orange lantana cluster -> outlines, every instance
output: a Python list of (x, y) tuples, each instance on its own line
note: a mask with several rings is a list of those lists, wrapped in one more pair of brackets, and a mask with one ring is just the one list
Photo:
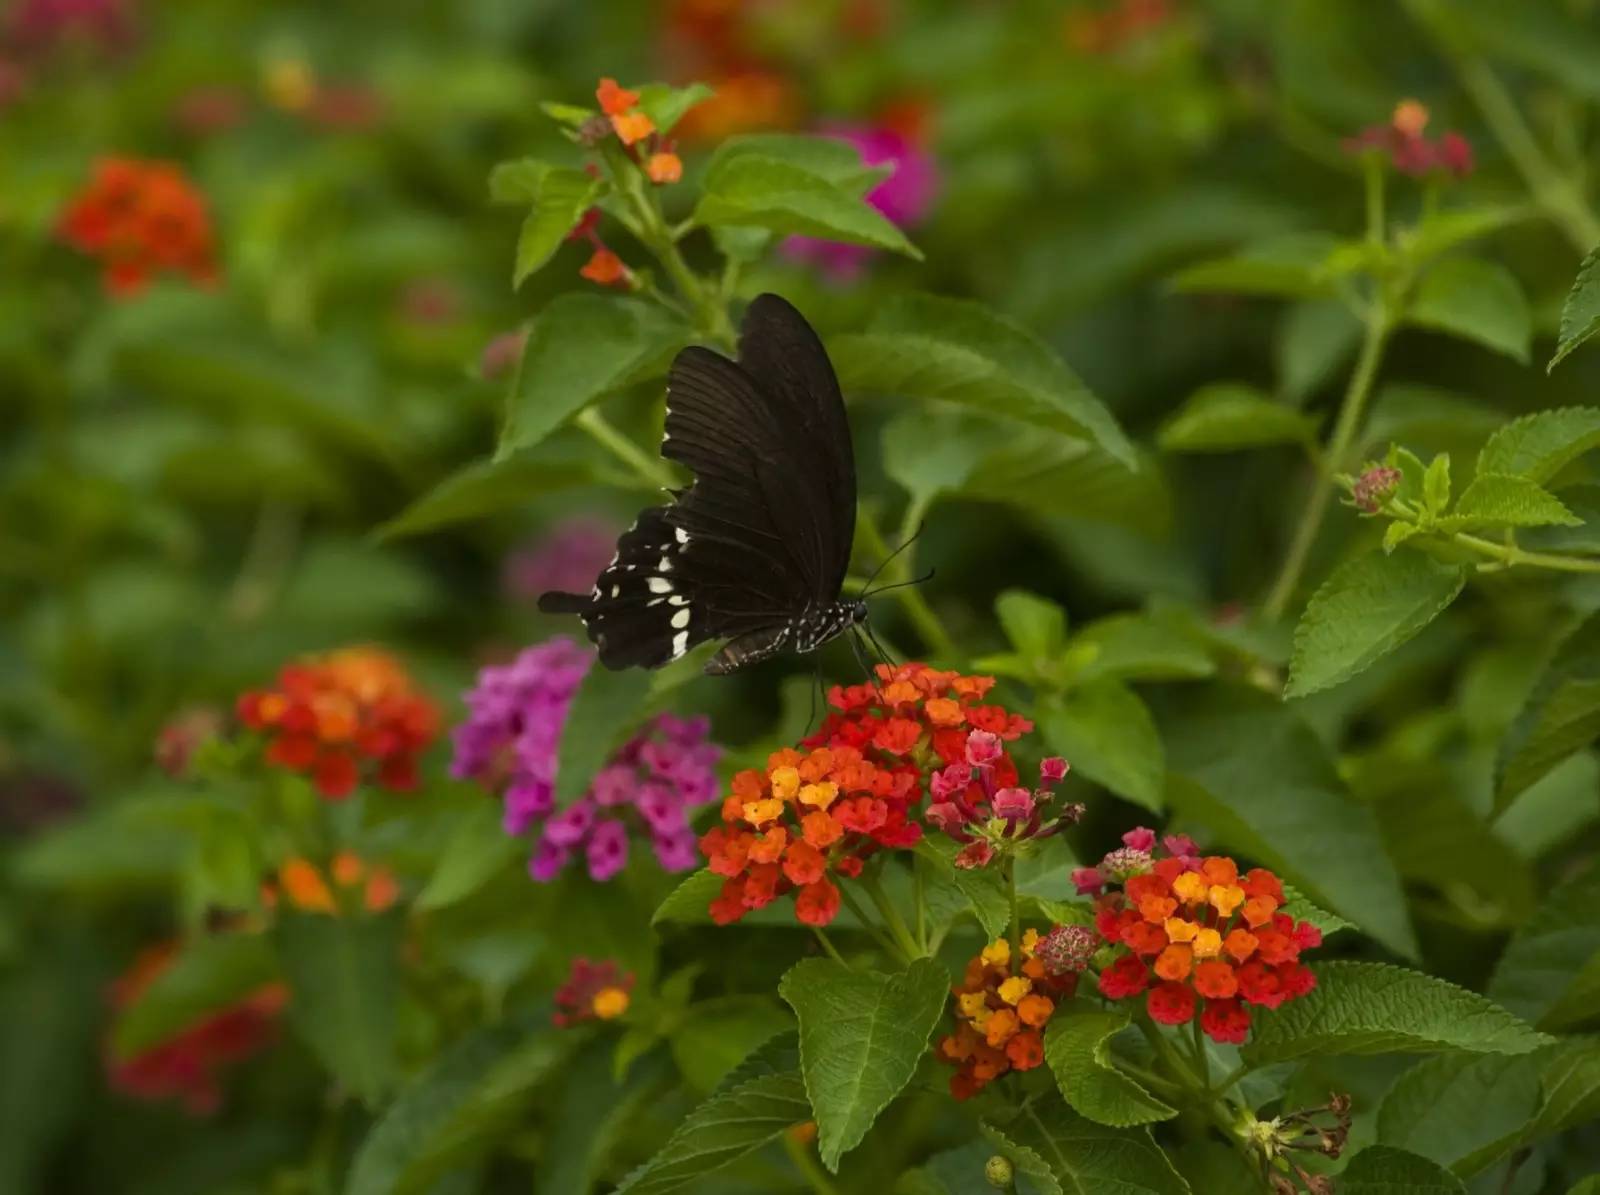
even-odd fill
[(717, 923), (726, 925), (792, 891), (798, 920), (820, 928), (834, 920), (841, 897), (829, 875), (853, 878), (861, 873), (865, 859), (880, 849), (915, 846), (924, 830), (911, 813), (924, 794), (927, 774), (941, 764), (965, 758), (967, 735), (975, 726), (1012, 739), (1032, 728), (1029, 722), (997, 706), (981, 704), (994, 679), (941, 672), (917, 663), (877, 667), (878, 683), (831, 690), (831, 712), (816, 735), (770, 756), (765, 767), (736, 773), (722, 809), (722, 823), (699, 841), (711, 870), (726, 880), (710, 911)]
[(342, 908), (358, 905), (373, 914), (391, 908), (399, 896), (399, 886), (392, 872), (380, 865), (369, 865), (353, 852), (342, 851), (335, 855), (326, 872), (305, 858), (295, 857), (286, 860), (279, 868), (275, 878), (262, 885), (263, 903), (270, 908), (276, 906), (280, 898), (298, 911), (338, 914)]
[(1233, 859), (1222, 856), (1199, 857), (1188, 848), (1188, 839), (1168, 838), (1184, 849), (1156, 859), (1152, 831), (1134, 831), (1149, 835), (1151, 845), (1136, 844), (1112, 853), (1097, 869), (1109, 883), (1121, 883), (1122, 891), (1103, 894), (1096, 901), (1096, 929), (1105, 942), (1127, 950), (1099, 974), (1099, 992), (1114, 1001), (1146, 993), (1147, 1009), (1153, 1019), (1166, 1025), (1189, 1023), (1202, 1005), (1200, 1027), (1215, 1041), (1239, 1044), (1246, 1040), (1251, 1022), (1247, 1004), (1271, 1008), (1311, 992), (1316, 976), (1298, 960), (1302, 950), (1321, 945), (1319, 928), (1281, 912), (1285, 894), (1277, 876), (1260, 867), (1241, 875)]
[(71, 202), (60, 219), (59, 234), (68, 245), (102, 261), (104, 288), (113, 296), (129, 296), (142, 290), (152, 278), (166, 274), (179, 274), (200, 285), (212, 285), (217, 277), (212, 228), (205, 200), (176, 164), (109, 156), (96, 162), (91, 181)]
[(417, 785), (417, 756), (439, 732), (439, 710), (418, 690), (402, 665), (390, 654), (372, 647), (352, 647), (284, 666), (274, 688), (247, 692), (238, 699), (237, 714), (245, 726), (267, 736), (267, 762), (310, 775), (322, 796), (336, 800), (351, 793), (366, 774), (391, 791), (408, 791)]
[(1066, 969), (1049, 966), (1039, 947), (1046, 939), (1030, 928), (1020, 938), (1021, 959), (1014, 961), (1008, 940), (996, 940), (968, 963), (961, 983), (954, 987), (956, 1030), (938, 1043), (938, 1058), (958, 1068), (950, 1081), (951, 1092), (958, 1101), (970, 1098), (1000, 1076), (1012, 1070), (1028, 1071), (1044, 1061), (1043, 1033), (1060, 1000), (1073, 996), (1081, 967)]

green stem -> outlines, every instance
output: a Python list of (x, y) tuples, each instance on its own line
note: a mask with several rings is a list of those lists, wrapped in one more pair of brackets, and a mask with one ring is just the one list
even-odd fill
[(784, 1132), (784, 1147), (795, 1167), (806, 1181), (815, 1195), (838, 1195), (837, 1189), (830, 1178), (812, 1155), (810, 1147), (795, 1139), (791, 1133)]
[(1380, 152), (1369, 150), (1363, 155), (1362, 162), (1365, 187), (1367, 238), (1370, 243), (1378, 245), (1383, 244), (1385, 232), (1384, 188), (1385, 184), (1384, 168)]
[(1191, 1019), (1192, 1039), (1192, 1048), (1198, 1074), (1206, 1090), (1210, 1092), (1210, 1067), (1209, 1056), (1205, 1044), (1199, 1014)]
[(650, 456), (614, 427), (595, 406), (583, 410), (573, 422), (626, 466), (643, 482), (651, 488), (670, 486), (675, 483), (675, 479), (664, 463)]
[(1313, 483), (1313, 488), (1294, 533), (1286, 558), (1264, 604), (1264, 611), (1269, 621), (1277, 621), (1283, 617), (1299, 585), (1333, 493), (1336, 474), (1347, 466), (1347, 457), (1353, 446), (1393, 322), (1386, 302), (1380, 297), (1368, 313), (1364, 337), (1357, 364), (1346, 390), (1335, 427), (1323, 457), (1323, 468)]
[(848, 968), (849, 964), (845, 960), (822, 928), (814, 926), (813, 933), (826, 954), (834, 961)]
[(838, 885), (842, 901), (857, 919), (865, 931), (869, 933), (884, 951), (888, 955), (899, 958), (903, 962), (909, 962), (912, 956), (904, 955), (902, 947), (880, 928), (856, 899), (847, 884)]
[(1021, 964), (1021, 934), (1019, 897), (1015, 874), (1015, 855), (1007, 854), (1004, 863), (1004, 880), (1008, 891), (1009, 907), (1008, 938), (1011, 955), (1011, 964), (1016, 974), (1020, 974)]
[(932, 953), (929, 947), (924, 869), (919, 860), (913, 857), (912, 862), (914, 890), (916, 938), (919, 955), (926, 957)]
[(1531, 566), (1566, 572), (1593, 573), (1600, 572), (1600, 559), (1579, 557), (1525, 550), (1513, 544), (1498, 544), (1467, 533), (1456, 532), (1451, 537), (1455, 542), (1501, 562), (1500, 567)]
[(1225, 1094), (1251, 1071), (1252, 1067), (1246, 1063), (1242, 1063), (1218, 1082), (1209, 1088), (1213, 1093)]
[(882, 886), (878, 876), (867, 874), (861, 877), (861, 884), (878, 910), (899, 949), (908, 961), (922, 956), (921, 949), (913, 938), (901, 914)]
[[(957, 654), (954, 641), (917, 586), (909, 586), (892, 591), (893, 595), (905, 609), (915, 628), (933, 655), (946, 659), (954, 658)], [(864, 537), (871, 548), (882, 559), (886, 559), (890, 551), (881, 532), (865, 509), (858, 508), (858, 520)]]

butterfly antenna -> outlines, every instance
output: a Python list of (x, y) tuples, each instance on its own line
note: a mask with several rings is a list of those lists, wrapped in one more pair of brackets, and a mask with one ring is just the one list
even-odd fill
[(871, 597), (900, 588), (921, 585), (933, 579), (937, 570), (930, 568), (928, 572), (920, 577), (883, 586), (873, 590), (864, 590), (860, 596), (864, 600)]
[(823, 692), (823, 684), (820, 660), (813, 656), (813, 673), (815, 685), (810, 692), (810, 705), (806, 733), (804, 737), (809, 738), (814, 731), (817, 713), (818, 698)]
[(871, 585), (896, 557), (913, 544), (921, 535), (925, 527), (925, 523), (919, 523), (917, 530), (886, 556), (867, 579), (864, 585), (864, 590), (870, 590)]
[(863, 636), (858, 628), (853, 628), (848, 638), (858, 664), (862, 668), (868, 683), (873, 689), (881, 705), (886, 703), (879, 681), (874, 669), (868, 661)]
[(883, 664), (893, 672), (895, 667), (892, 656), (878, 639), (868, 623), (863, 623), (863, 632), (878, 654)]

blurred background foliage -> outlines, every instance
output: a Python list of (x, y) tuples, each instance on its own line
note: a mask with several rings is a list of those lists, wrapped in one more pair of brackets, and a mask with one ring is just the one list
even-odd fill
[[(295, 654), (373, 640), (401, 652), (453, 721), (476, 666), (554, 631), (517, 578), (518, 551), (576, 512), (624, 526), (641, 500), (597, 444), (569, 427), (539, 445), (512, 509), (411, 534), (377, 534), (442, 479), (492, 452), (506, 385), (484, 350), (578, 281), (584, 250), (572, 245), (518, 293), (508, 271), (521, 213), (489, 205), (485, 180), (496, 161), (567, 152), (541, 101), (586, 102), (597, 78), (707, 80), (723, 94), (683, 131), (689, 181), (728, 132), (888, 123), (913, 130), (938, 165), (936, 201), (910, 233), (927, 260), (876, 257), (847, 279), (782, 255), (749, 270), (742, 290), (783, 292), (829, 335), (857, 330), (907, 287), (983, 300), (1055, 346), (1143, 448), (1138, 475), (1070, 451), (1048, 458), (973, 415), (940, 415), (939, 436), (996, 439), (959, 492), (943, 495), (918, 551), (940, 573), (926, 593), (968, 660), (1002, 649), (992, 598), (1012, 585), (1053, 597), (1080, 623), (1142, 607), (1196, 628), (1225, 674), (1273, 683), (1287, 654), (1287, 629), (1237, 622), (1271, 581), (1308, 470), (1292, 446), (1225, 455), (1160, 452), (1160, 429), (1201, 385), (1234, 382), (1325, 423), (1356, 347), (1354, 325), (1319, 299), (1284, 302), (1189, 292), (1170, 283), (1181, 267), (1278, 233), (1361, 229), (1361, 170), (1341, 142), (1412, 96), (1472, 143), (1478, 166), (1450, 201), (1518, 209), (1481, 247), (1521, 284), (1544, 361), (1579, 259), (1600, 237), (1591, 197), (1531, 172), (1471, 67), (1486, 58), (1563, 180), (1594, 162), (1600, 31), (1588, 0), (1122, 0), (828, 0), (796, 2), (482, 0), (309, 3), (13, 0), (0, 24), (0, 1137), (0, 1190), (163, 1192), (333, 1190), (368, 1114), (331, 1098), (299, 1045), (268, 1054), (206, 1125), (111, 1096), (102, 1081), (107, 986), (144, 943), (202, 923), (219, 896), (253, 886), (250, 856), (224, 828), (189, 834), (197, 812), (153, 762), (154, 744), (178, 710), (223, 708)], [(1381, 666), (1296, 708), (1379, 823), (1431, 971), (1482, 987), (1501, 942), (1596, 845), (1600, 771), (1588, 751), (1573, 755), (1498, 823), (1488, 824), (1495, 750), (1561, 630), (1600, 606), (1594, 581), (1508, 578), (1486, 585)], [(551, 1159), (551, 1142), (580, 1135), (614, 1178), (782, 1018), (766, 992), (798, 947), (775, 930), (732, 952), (707, 929), (688, 931), (663, 963), (642, 927), (669, 882), (654, 872), (599, 891), (576, 879), (538, 890), (514, 866), (467, 900), (421, 914), (422, 953), (397, 1017), (400, 1070), (414, 1070), (466, 1027), (551, 990), (577, 951), (618, 956), (649, 985), (696, 955), (720, 957), (710, 1010), (674, 1017), (673, 1060), (649, 1054), (623, 1087), (587, 1040), (522, 1060), (504, 1114), (557, 1071), (569, 1110), (502, 1138), (502, 1162), (452, 1170), (452, 1141), (404, 1189), (527, 1190), (505, 1159)], [(1510, 415), (1593, 400), (1600, 354), (1579, 354), (1553, 374), (1432, 331), (1405, 330), (1391, 347), (1366, 442), (1469, 455)], [(210, 206), (220, 283), (209, 289), (166, 280), (119, 300), (57, 234), (61, 214), (106, 154), (176, 161)], [(725, 682), (690, 681), (679, 704), (710, 713), (720, 741), (764, 750), (807, 692), (792, 661)], [(437, 779), (397, 824), (370, 802), (350, 830), (418, 890), (472, 792)], [(852, 408), (867, 507), (898, 512), (894, 445), (916, 438), (889, 403)], [(916, 1103), (896, 1107), (899, 1156), (852, 1159), (857, 1182), (888, 1181), (939, 1139), (940, 1123)], [(653, 383), (607, 401), (607, 415), (641, 444), (658, 434), (659, 395)], [(1336, 509), (1307, 573), (1317, 580), (1370, 528)], [(1145, 690), (1164, 726), (1181, 724), (1190, 694), (1159, 682)], [(1122, 828), (1133, 811), (1101, 791), (1085, 836)], [(883, 630), (906, 652), (920, 646), (916, 627), (889, 609)], [(691, 264), (710, 268), (710, 244), (689, 243)], [(556, 1176), (536, 1190), (587, 1189)]]

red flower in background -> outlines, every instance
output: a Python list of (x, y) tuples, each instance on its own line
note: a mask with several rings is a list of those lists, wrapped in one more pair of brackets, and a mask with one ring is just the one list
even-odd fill
[(1423, 135), (1431, 116), (1426, 106), (1415, 100), (1404, 100), (1397, 105), (1388, 122), (1368, 127), (1344, 142), (1345, 152), (1356, 155), (1376, 150), (1387, 158), (1390, 165), (1399, 172), (1411, 176), (1448, 175), (1459, 179), (1470, 175), (1475, 168), (1475, 157), (1470, 144), (1462, 134), (1454, 130), (1446, 131), (1438, 140), (1430, 141)]
[(418, 691), (402, 665), (387, 653), (372, 647), (355, 647), (285, 665), (274, 688), (247, 692), (238, 699), (237, 712), (244, 725), (267, 736), (267, 763), (310, 775), (321, 795), (332, 800), (346, 797), (366, 775), (390, 791), (407, 791), (417, 786), (417, 756), (439, 733), (438, 707)]
[(554, 993), (556, 1011), (551, 1015), (555, 1026), (565, 1028), (595, 1020), (613, 1020), (624, 1015), (630, 1006), (635, 977), (632, 973), (625, 973), (614, 960), (604, 960), (597, 963), (581, 956), (572, 961), (568, 978)]
[[(221, 1105), (220, 1071), (260, 1052), (275, 1038), (280, 1013), (287, 1002), (287, 989), (280, 983), (270, 983), (225, 1007), (206, 1014), (173, 1035), (126, 1058), (118, 1057), (109, 1043), (106, 1049), (106, 1072), (111, 1088), (134, 1098), (149, 1101), (178, 1098), (192, 1116), (212, 1114)], [(171, 943), (147, 949), (112, 986), (110, 999), (117, 1016), (136, 1002), (146, 989), (178, 959), (177, 948)]]
[(878, 683), (832, 689), (828, 699), (833, 709), (817, 733), (794, 748), (772, 753), (764, 770), (750, 769), (736, 774), (722, 808), (723, 823), (706, 834), (699, 843), (712, 871), (727, 878), (710, 910), (714, 920), (726, 925), (792, 891), (798, 920), (819, 927), (832, 922), (841, 900), (831, 876), (856, 877), (868, 857), (880, 850), (915, 846), (924, 830), (910, 815), (922, 797), (927, 773), (939, 763), (964, 759), (970, 727), (992, 728), (997, 736), (994, 767), (1015, 779), (1016, 767), (998, 744), (1030, 730), (1032, 723), (997, 706), (980, 704), (994, 679), (964, 676), (914, 663), (877, 667)]
[(89, 185), (68, 205), (59, 222), (59, 235), (70, 246), (103, 262), (103, 282), (108, 293), (120, 297), (139, 293), (156, 276), (181, 275), (197, 285), (210, 286), (218, 279), (212, 229), (205, 199), (175, 164), (109, 156), (97, 161)]

